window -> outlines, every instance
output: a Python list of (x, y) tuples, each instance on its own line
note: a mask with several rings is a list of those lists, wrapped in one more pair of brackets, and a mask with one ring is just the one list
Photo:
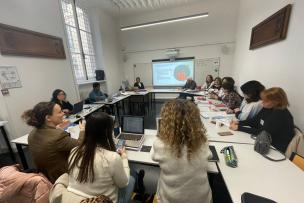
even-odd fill
[(68, 44), (70, 51), (72, 64), (75, 74), (77, 81), (92, 80), (95, 78), (96, 63), (94, 50), (93, 48), (92, 35), (90, 27), (89, 20), (86, 10), (76, 5), (75, 0), (61, 0), (63, 15), (65, 23), (68, 42)]

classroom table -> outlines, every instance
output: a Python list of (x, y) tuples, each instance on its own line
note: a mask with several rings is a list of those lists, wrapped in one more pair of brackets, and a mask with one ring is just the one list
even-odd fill
[(16, 159), (14, 153), (10, 144), (10, 142), (7, 134), (5, 128), (5, 124), (9, 123), (7, 122), (9, 121), (0, 121), (0, 125), (1, 133), (3, 136), (9, 151), (12, 161), (16, 162)]
[[(150, 152), (143, 152), (131, 150), (127, 150), (128, 158), (129, 161), (143, 164), (148, 165), (158, 166), (158, 164), (151, 159), (151, 155), (153, 148), (152, 148)], [(11, 142), (16, 144), (20, 158), (21, 158), (23, 167), (27, 169), (28, 165), (25, 158), (24, 153), (22, 149), (22, 146), (28, 146), (28, 134), (25, 135), (19, 138), (12, 140)], [(153, 130), (145, 129), (145, 139), (143, 143), (143, 145), (152, 146), (154, 141), (155, 140), (157, 131)], [(218, 173), (217, 167), (215, 163), (216, 162), (209, 162), (208, 168), (208, 172), (213, 173)], [(74, 131), (75, 135), (71, 134), (71, 137), (77, 139), (79, 134), (79, 131), (75, 130), (77, 131)]]
[(84, 104), (83, 109), (82, 111), (74, 115), (70, 115), (67, 119), (72, 123), (74, 123), (78, 121), (84, 117), (85, 117), (90, 114), (98, 110), (104, 106), (104, 104)]
[(121, 96), (117, 96), (113, 97), (112, 101), (105, 101), (105, 100), (94, 102), (94, 104), (100, 104), (109, 105), (112, 111), (117, 117), (118, 119), (120, 115), (119, 113), (119, 109), (118, 105), (120, 101), (122, 104), (122, 110), (124, 115), (125, 110), (124, 105), (124, 101), (130, 97), (132, 95), (119, 95)]
[[(227, 115), (225, 111), (219, 111), (217, 107), (216, 107), (211, 103), (215, 103), (219, 104), (219, 101), (212, 100), (208, 100), (203, 103), (196, 101), (198, 107), (200, 111), (201, 119), (207, 132), (207, 136), (209, 140), (209, 141), (222, 142), (230, 143), (249, 144), (253, 145), (255, 141), (255, 140), (251, 138), (250, 134), (244, 132), (238, 131), (233, 131), (229, 129), (229, 120), (231, 119), (235, 119), (235, 118), (234, 114), (228, 114)], [(233, 135), (222, 136), (217, 133), (221, 133), (219, 132), (231, 132)], [(221, 126), (216, 126), (216, 124), (211, 121), (215, 121), (217, 120), (223, 125)], [(219, 117), (223, 117), (223, 119), (212, 119), (213, 115), (215, 117), (213, 118)]]
[[(153, 147), (152, 147), (150, 152), (141, 152), (139, 151), (127, 150), (128, 160), (131, 162), (133, 162), (147, 165), (158, 166), (158, 163), (153, 161), (151, 157), (151, 155), (153, 152)], [(143, 145), (149, 146), (153, 146), (153, 143), (156, 137), (157, 131), (158, 130), (145, 129), (145, 139), (143, 143)], [(218, 173), (216, 162), (208, 162), (208, 173)]]
[[(201, 112), (201, 119), (206, 129), (209, 144), (215, 146), (217, 152), (220, 159), (219, 162), (209, 162), (208, 167), (208, 173), (221, 173), (231, 198), (234, 203), (241, 203), (241, 195), (245, 192), (251, 193), (269, 198), (281, 203), (304, 203), (304, 197), (302, 193), (302, 186), (304, 182), (304, 172), (288, 160), (277, 162), (270, 161), (254, 151), (254, 140), (247, 133), (236, 131), (231, 131), (234, 135), (226, 136), (219, 136), (217, 132), (230, 131), (227, 125), (220, 127), (210, 122), (211, 118), (206, 118), (205, 112), (209, 111), (212, 112), (212, 104), (208, 105), (204, 104), (197, 104)], [(127, 150), (128, 158), (130, 162), (138, 163), (158, 167), (158, 164), (151, 159), (151, 154), (153, 151), (153, 146), (150, 152), (144, 152)], [(224, 155), (219, 152), (226, 146), (233, 146), (235, 150), (238, 160), (238, 168), (230, 168), (225, 163)], [(145, 139), (143, 145), (152, 146), (155, 139), (157, 130), (151, 130), (145, 129)], [(22, 149), (22, 145), (28, 145), (28, 135), (23, 136), (11, 141), (17, 145), (18, 153), (22, 160), (23, 155), (19, 153)], [(276, 151), (271, 150), (269, 156), (276, 158), (281, 158), (283, 155)]]
[[(125, 91), (124, 93), (120, 93), (124, 95), (130, 96), (129, 101), (131, 104), (132, 102), (132, 98), (138, 98), (139, 100), (139, 102), (133, 102), (136, 103), (141, 103), (141, 111), (142, 115), (145, 115), (145, 109), (147, 102), (148, 104), (148, 111), (150, 111), (150, 101), (153, 101), (151, 100), (150, 99), (150, 92), (147, 90), (140, 90), (136, 91)], [(131, 113), (133, 113), (133, 106), (132, 104)]]
[[(304, 198), (303, 191), (304, 175), (303, 171), (294, 164), (289, 159), (279, 162), (275, 162), (271, 161), (254, 151), (253, 145), (240, 144), (236, 143), (230, 143), (210, 142), (210, 144), (214, 145), (218, 153), (226, 146), (233, 146), (238, 160), (238, 167), (234, 168), (228, 167), (225, 163), (224, 154), (219, 154), (220, 161), (217, 162), (218, 166), (228, 190), (231, 198), (234, 203), (241, 203), (241, 195), (245, 192), (251, 193), (271, 199), (279, 203), (304, 203)], [(277, 151), (271, 150), (269, 156), (278, 159), (284, 156)]]

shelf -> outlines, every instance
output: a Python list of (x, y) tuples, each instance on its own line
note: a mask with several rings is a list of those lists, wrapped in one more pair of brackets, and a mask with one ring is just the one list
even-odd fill
[(91, 80), (89, 81), (78, 81), (77, 84), (80, 85), (91, 84), (95, 82), (101, 83), (105, 83), (107, 81), (105, 80), (101, 80), (97, 81), (95, 80)]

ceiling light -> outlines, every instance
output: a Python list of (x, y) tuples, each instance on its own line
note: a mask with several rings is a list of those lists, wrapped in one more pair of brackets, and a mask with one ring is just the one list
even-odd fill
[(134, 29), (146, 27), (157, 25), (159, 25), (169, 23), (178, 22), (180, 21), (191, 20), (206, 17), (208, 17), (208, 13), (200, 13), (202, 14), (197, 14), (188, 16), (178, 17), (179, 18), (174, 18), (163, 20), (151, 22), (140, 24), (134, 25), (123, 27), (122, 26), (121, 31), (124, 31)]

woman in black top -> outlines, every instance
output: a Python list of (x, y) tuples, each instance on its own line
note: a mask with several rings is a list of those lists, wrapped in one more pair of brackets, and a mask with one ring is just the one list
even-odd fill
[(57, 89), (53, 91), (51, 102), (53, 102), (59, 105), (60, 105), (61, 108), (63, 112), (68, 113), (73, 110), (73, 105), (69, 103), (66, 99), (66, 94), (63, 90), (59, 89)]
[(137, 87), (139, 89), (144, 89), (145, 88), (143, 83), (139, 81), (141, 80), (140, 79), (138, 76), (136, 79), (136, 82), (134, 83), (134, 87)]
[(277, 149), (284, 153), (286, 150), (289, 143), (292, 139), (294, 135), (294, 123), (293, 118), (291, 114), (287, 108), (289, 104), (286, 94), (283, 89), (276, 87), (262, 91), (261, 95), (263, 108), (256, 116), (251, 119), (246, 120), (242, 121), (232, 121), (230, 125), (230, 129), (237, 130), (249, 133), (254, 135), (258, 135), (262, 131), (264, 130), (270, 134), (272, 138), (272, 145)]

